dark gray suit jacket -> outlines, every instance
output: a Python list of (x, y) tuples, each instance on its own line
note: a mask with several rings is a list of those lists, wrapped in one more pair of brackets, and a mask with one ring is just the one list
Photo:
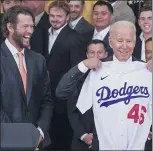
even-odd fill
[(85, 33), (94, 29), (94, 28), (89, 22), (84, 19), (84, 17), (82, 17), (75, 27), (74, 30), (81, 34)]
[(37, 127), (38, 126), (41, 128), (45, 136), (45, 145), (49, 145), (50, 141), (49, 137), (47, 137), (47, 133), (49, 129), (51, 117), (52, 116), (53, 104), (52, 102), (50, 88), (49, 83), (49, 79), (46, 67), (45, 59), (41, 55), (34, 52), (28, 49), (25, 49), (25, 57), (27, 72), (27, 91), (25, 95), (23, 84), (19, 70), (15, 61), (10, 51), (6, 45), (4, 41), (1, 45), (1, 53), (0, 57), (1, 65), (1, 89), (0, 93), (1, 103), (1, 107), (0, 116), (1, 122), (6, 123), (31, 123)]

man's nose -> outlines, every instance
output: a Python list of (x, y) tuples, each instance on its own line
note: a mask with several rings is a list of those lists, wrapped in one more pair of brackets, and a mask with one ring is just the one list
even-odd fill
[(127, 46), (127, 42), (125, 40), (123, 43), (123, 47), (126, 48)]

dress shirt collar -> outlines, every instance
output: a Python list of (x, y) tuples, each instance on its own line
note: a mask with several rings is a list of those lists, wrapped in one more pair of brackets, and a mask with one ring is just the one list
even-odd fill
[(81, 20), (82, 16), (80, 16), (80, 17), (73, 21), (70, 21), (70, 23), (73, 29), (74, 29), (80, 20)]
[(111, 4), (113, 6), (118, 2), (116, 1)]
[[(12, 55), (15, 56), (19, 51), (11, 44), (7, 38), (6, 37), (5, 43), (6, 45), (9, 49)], [(24, 48), (21, 52), (23, 53), (24, 56)]]
[(113, 61), (117, 63), (120, 63), (118, 62), (123, 63), (127, 63), (132, 62), (132, 56), (126, 61), (120, 61), (115, 57), (117, 56), (113, 55)]
[(36, 16), (35, 19), (35, 25), (36, 27), (39, 22), (44, 13), (44, 10), (43, 12)]
[(141, 32), (140, 37), (141, 41), (145, 40), (144, 39), (144, 35), (143, 32)]
[(97, 34), (101, 34), (100, 35), (102, 38), (103, 40), (109, 31), (110, 30), (110, 26), (107, 27), (101, 31), (99, 32), (98, 33), (95, 27), (94, 34), (94, 38)]
[(65, 24), (65, 25), (60, 28), (61, 29), (56, 30), (55, 29), (53, 34), (52, 28), (51, 26), (48, 30), (49, 35), (53, 35), (54, 34), (58, 35), (61, 31), (67, 24)]

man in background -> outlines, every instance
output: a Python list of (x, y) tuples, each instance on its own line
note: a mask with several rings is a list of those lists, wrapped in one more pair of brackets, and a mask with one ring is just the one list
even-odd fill
[(82, 15), (84, 10), (85, 4), (85, 0), (70, 0), (68, 4), (69, 4), (70, 8), (70, 20), (69, 24), (71, 28), (75, 30), (81, 34), (89, 31), (93, 29), (93, 26), (87, 21), (86, 21)]
[(145, 42), (148, 38), (152, 37), (152, 7), (148, 6), (145, 6), (141, 8), (138, 20), (138, 23), (140, 27), (142, 32), (141, 33), (141, 34), (137, 36), (135, 49), (133, 54), (135, 57), (144, 61), (146, 61), (145, 52)]
[[(60, 86), (64, 84), (60, 83), (57, 89), (56, 90), (57, 94), (56, 92), (57, 97), (61, 98), (61, 100), (65, 99), (66, 98), (68, 99), (67, 104), (68, 113), (69, 121), (71, 125), (73, 132), (73, 137), (71, 147), (72, 150), (90, 150), (90, 148), (92, 144), (93, 133), (94, 127), (94, 120), (92, 110), (87, 111), (84, 115), (82, 115), (76, 106), (77, 100), (82, 86), (85, 79), (88, 74), (88, 72), (81, 77), (76, 86), (72, 88), (70, 94), (67, 90), (69, 89), (60, 91), (61, 87)], [(108, 54), (105, 45), (105, 43), (100, 40), (96, 40), (96, 39), (90, 42), (87, 47), (87, 59), (83, 61), (91, 70), (92, 68), (94, 58), (95, 60), (98, 59), (100, 59), (101, 60), (107, 57)], [(81, 62), (79, 65), (77, 65), (70, 70), (65, 76), (70, 77), (72, 76), (70, 75), (75, 75), (80, 72), (79, 70), (81, 70), (82, 66)], [(71, 85), (69, 80), (67, 81), (63, 81), (69, 83), (69, 87)], [(77, 77), (75, 76), (76, 80), (77, 82)]]
[(136, 22), (135, 16), (132, 9), (127, 5), (127, 0), (108, 0), (108, 2), (110, 2), (113, 8), (114, 12), (113, 11), (113, 16), (112, 23), (116, 23), (115, 22), (123, 20), (130, 21), (135, 24), (135, 20)]
[[(113, 49), (114, 53), (113, 57), (107, 59), (108, 62), (102, 63), (101, 68), (97, 68), (97, 70), (91, 70), (91, 71), (85, 81), (80, 93), (77, 104), (77, 107), (83, 115), (88, 109), (92, 108), (94, 113), (94, 117), (99, 144), (99, 150), (144, 150), (145, 142), (148, 136), (149, 131), (152, 121), (152, 87), (151, 83), (152, 79), (152, 75), (145, 67), (145, 63), (134, 58), (132, 55), (135, 46), (136, 38), (136, 31), (135, 26), (131, 22), (125, 21), (120, 21), (115, 23), (111, 26), (109, 39), (110, 45)], [(146, 89), (146, 93), (142, 92), (141, 89), (142, 88)], [(137, 115), (137, 119), (133, 117), (133, 114)], [(93, 133), (93, 139), (97, 139), (96, 138)], [(135, 91), (137, 87), (139, 91)]]
[(43, 0), (23, 0), (23, 5), (29, 8), (33, 13), (35, 17), (35, 26), (39, 28), (43, 28), (48, 29), (50, 26), (49, 20), (49, 16), (48, 15), (44, 9), (45, 9), (45, 2), (47, 1)]
[(55, 150), (60, 150), (69, 149), (71, 144), (72, 136), (72, 131), (68, 120), (66, 102), (68, 100), (61, 101), (57, 98), (55, 94), (56, 88), (60, 80), (65, 73), (72, 67), (79, 63), (80, 61), (85, 59), (86, 49), (84, 45), (84, 41), (79, 33), (69, 27), (68, 23), (70, 15), (70, 9), (67, 3), (63, 1), (55, 1), (50, 4), (49, 9), (49, 20), (51, 25), (49, 29), (47, 30), (46, 31), (46, 37), (44, 37), (48, 43), (46, 46), (47, 48), (46, 56), (47, 64), (48, 69), (51, 82), (51, 86), (50, 84), (52, 94), (55, 102), (55, 107), (53, 119), (53, 122), (51, 126), (51, 135), (53, 142), (52, 149)]
[(94, 29), (88, 32), (83, 34), (83, 36), (86, 41), (86, 47), (88, 43), (93, 39), (98, 39), (105, 42), (106, 44), (106, 48), (109, 56), (113, 54), (113, 51), (109, 44), (109, 39), (108, 41), (109, 33), (110, 26), (113, 16), (113, 8), (109, 2), (103, 1), (98, 1), (94, 4), (93, 9), (92, 17), (93, 21)]
[(34, 31), (32, 36), (30, 40), (30, 45), (28, 46), (32, 48), (31, 49), (38, 53), (43, 54), (41, 55), (45, 56), (46, 47), (44, 46), (46, 46), (46, 42), (44, 38), (45, 37), (44, 32), (44, 30), (49, 28), (50, 27), (49, 18), (48, 14), (46, 13), (44, 9), (45, 5), (45, 0), (23, 0), (23, 6), (24, 6), (30, 9), (33, 14), (34, 14), (35, 18)]

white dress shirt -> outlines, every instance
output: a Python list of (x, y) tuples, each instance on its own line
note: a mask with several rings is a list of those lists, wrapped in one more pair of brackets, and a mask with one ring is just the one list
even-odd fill
[(140, 36), (141, 42), (142, 40), (141, 53), (141, 60), (146, 61), (145, 54), (145, 41), (143, 33), (141, 33)]
[(51, 27), (48, 29), (49, 37), (48, 49), (49, 55), (51, 52), (51, 50), (56, 39), (61, 31), (67, 24), (65, 24), (65, 25), (60, 28), (61, 29), (55, 30), (53, 31), (52, 27)]
[(35, 19), (35, 25), (36, 27), (39, 22), (41, 18), (44, 14), (44, 10), (43, 12), (36, 16)]
[[(6, 37), (5, 43), (8, 48), (10, 51), (19, 69), (19, 60), (18, 53), (19, 51), (11, 44), (7, 38)], [(26, 71), (27, 71), (26, 68), (25, 54), (24, 52), (25, 50), (24, 49), (21, 51), (23, 55), (23, 64)], [(42, 137), (44, 138), (44, 134), (40, 127), (38, 126), (37, 128), (39, 131)]]
[(108, 26), (108, 27), (99, 32), (98, 33), (96, 29), (94, 30), (94, 34), (92, 39), (98, 39), (103, 41), (105, 37), (109, 31), (110, 30), (110, 26)]
[(69, 22), (71, 28), (74, 29), (80, 20), (81, 20), (82, 16), (81, 16), (75, 20), (71, 21), (70, 20), (70, 24)]

